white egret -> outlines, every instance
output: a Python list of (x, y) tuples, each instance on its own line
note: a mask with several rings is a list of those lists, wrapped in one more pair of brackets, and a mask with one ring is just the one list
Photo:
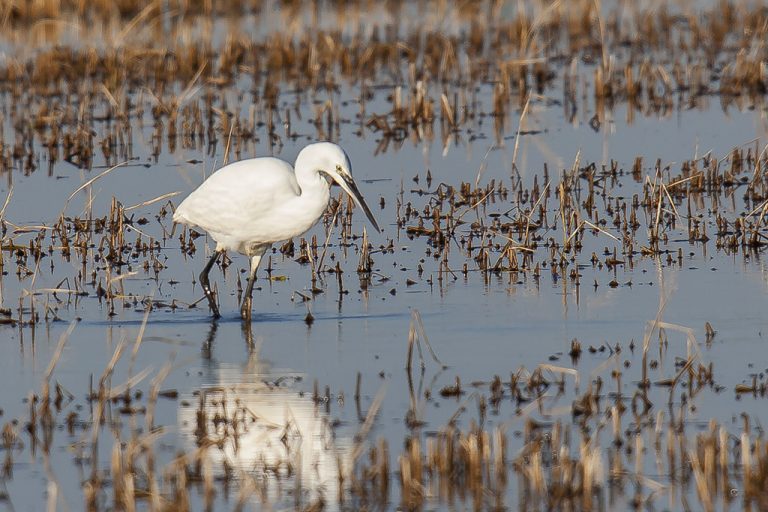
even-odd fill
[(351, 162), (342, 148), (328, 141), (307, 145), (297, 156), (294, 170), (289, 163), (274, 157), (253, 158), (232, 163), (223, 167), (209, 177), (178, 206), (172, 221), (202, 228), (218, 243), (214, 253), (200, 274), (200, 282), (214, 316), (219, 317), (219, 310), (210, 286), (208, 274), (221, 253), (227, 250), (238, 252), (250, 257), (250, 270), (248, 283), (241, 307), (242, 319), (250, 319), (253, 287), (260, 260), (272, 244), (301, 235), (310, 229), (326, 210), (330, 199), (329, 179), (339, 184), (363, 210), (376, 230), (381, 231), (351, 176)]

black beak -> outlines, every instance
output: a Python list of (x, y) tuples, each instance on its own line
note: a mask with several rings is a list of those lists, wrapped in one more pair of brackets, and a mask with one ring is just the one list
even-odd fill
[(339, 184), (353, 199), (363, 210), (368, 219), (377, 232), (381, 231), (371, 211), (357, 187), (351, 176), (345, 173), (343, 174), (339, 173), (341, 178)]

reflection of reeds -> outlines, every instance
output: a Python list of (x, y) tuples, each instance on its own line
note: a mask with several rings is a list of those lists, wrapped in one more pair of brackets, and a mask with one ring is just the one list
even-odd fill
[[(544, 169), (529, 188), (515, 176), (520, 148), (531, 136), (524, 129), (561, 88), (565, 119), (578, 124), (578, 112), (596, 111), (588, 125), (601, 131), (611, 110), (623, 104), (630, 124), (636, 115), (667, 117), (678, 109), (705, 108), (715, 94), (723, 109), (763, 107), (768, 79), (763, 48), (766, 33), (765, 10), (745, 3), (717, 2), (698, 14), (659, 6), (650, 11), (628, 4), (621, 19), (594, 0), (529, 5), (505, 16), (500, 1), (479, 9), (473, 2), (455, 9), (462, 30), (455, 33), (425, 23), (407, 31), (356, 28), (362, 2), (329, 2), (328, 7), (347, 29), (301, 29), (302, 2), (284, 2), (281, 7), (292, 28), (268, 38), (233, 30), (221, 41), (195, 36), (197, 16), (229, 23), (259, 3), (82, 1), (5, 2), (0, 8), (1, 41), (24, 49), (6, 54), (0, 65), (0, 88), (7, 104), (0, 115), (0, 174), (33, 173), (40, 166), (110, 167), (76, 189), (59, 216), (40, 226), (15, 226), (5, 214), (13, 188), (1, 210), (0, 264), (6, 276), (28, 283), (17, 307), (0, 309), (0, 323), (27, 327), (56, 316), (55, 307), (93, 293), (111, 316), (127, 307), (162, 308), (164, 303), (132, 295), (125, 279), (138, 272), (157, 280), (163, 272), (166, 228), (170, 194), (126, 208), (116, 195), (105, 212), (93, 209), (93, 181), (137, 158), (134, 140), (149, 125), (149, 150), (155, 162), (180, 148), (230, 158), (248, 155), (261, 143), (278, 152), (283, 142), (303, 136), (307, 121), (317, 137), (337, 139), (350, 121), (357, 137), (377, 136), (378, 152), (437, 139), (444, 147), (481, 132), (492, 117), (496, 149), (514, 134), (511, 180), (482, 182), (483, 171), (451, 185), (429, 172), (412, 195), (397, 197), (397, 225), (409, 238), (424, 237), (426, 258), (417, 265), (431, 286), (478, 273), (484, 284), (503, 274), (511, 284), (548, 275), (578, 289), (583, 266), (606, 273), (611, 287), (621, 286), (621, 272), (643, 258), (683, 268), (684, 249), (673, 241), (680, 233), (685, 244), (712, 244), (727, 254), (757, 255), (768, 242), (766, 152), (755, 139), (722, 155), (707, 154), (669, 165), (641, 153), (626, 170), (616, 162), (587, 162), (578, 155), (570, 169)], [(136, 390), (146, 371), (117, 386), (110, 382), (126, 345), (121, 341), (89, 397), (91, 417), (62, 407), (75, 398), (51, 379), (66, 336), (54, 353), (39, 394), (29, 394), (27, 419), (3, 425), (4, 475), (10, 475), (21, 447), (49, 456), (59, 426), (73, 436), (81, 429), (88, 435), (73, 447), (86, 468), (83, 495), (88, 509), (191, 507), (200, 493), (206, 507), (237, 485), (240, 507), (252, 499), (318, 508), (335, 500), (351, 507), (385, 508), (395, 502), (411, 509), (458, 502), (502, 510), (514, 484), (520, 508), (599, 509), (634, 485), (633, 504), (639, 507), (665, 493), (696, 500), (703, 509), (727, 508), (735, 488), (746, 507), (767, 508), (768, 452), (759, 431), (746, 422), (740, 433), (716, 422), (693, 435), (685, 407), (716, 385), (713, 368), (690, 343), (674, 369), (660, 374), (673, 325), (661, 322), (661, 310), (643, 344), (641, 362), (608, 343), (593, 346), (573, 339), (569, 350), (573, 365), (596, 354), (611, 359), (579, 387), (577, 370), (547, 364), (494, 377), (478, 392), (459, 369), (428, 400), (463, 401), (450, 421), (426, 431), (422, 397), (410, 391), (406, 441), (393, 450), (383, 437), (365, 444), (382, 402), (375, 401), (364, 416), (359, 378), (354, 400), (362, 426), (352, 463), (338, 455), (334, 461), (338, 492), (321, 495), (308, 504), (299, 498), (309, 482), (295, 477), (303, 454), (296, 446), (297, 423), (288, 417), (267, 427), (287, 440), (280, 458), (255, 457), (259, 471), (248, 471), (212, 456), (225, 445), (240, 452), (254, 416), (241, 395), (212, 389), (200, 394), (192, 423), (197, 446), (168, 460), (158, 446), (164, 428), (154, 423), (159, 399), (174, 399), (176, 392), (159, 390), (165, 367), (142, 395)], [(395, 251), (392, 239), (378, 251), (364, 230), (357, 264), (361, 288), (368, 288), (375, 273), (372, 255)], [(316, 236), (284, 244), (281, 254), (325, 271)], [(74, 271), (53, 288), (35, 288), (45, 259), (73, 263)], [(763, 375), (749, 375), (729, 389), (740, 400), (764, 398), (768, 392)], [(424, 368), (421, 340), (430, 348), (417, 311), (409, 328), (407, 370), (412, 379), (414, 347)], [(335, 203), (341, 235), (342, 248), (354, 239), (350, 204)], [(178, 238), (181, 254), (194, 255), (199, 233), (183, 229)], [(77, 45), (53, 44), (72, 24), (82, 33)], [(550, 397), (572, 397), (561, 417), (545, 408)], [(633, 198), (615, 192), (625, 172), (637, 183)], [(330, 408), (331, 391), (318, 383), (313, 405)], [(503, 414), (506, 406), (515, 410), (507, 424), (489, 426), (488, 414)], [(477, 400), (479, 421), (463, 424), (458, 417)], [(358, 102), (357, 119), (348, 120), (347, 96)], [(84, 190), (82, 214), (66, 207)], [(643, 451), (655, 456), (655, 476), (650, 478)], [(582, 252), (591, 236), (606, 242), (605, 246)], [(157, 222), (159, 235), (144, 234), (142, 225)], [(339, 291), (343, 291), (341, 263), (335, 262)], [(706, 323), (706, 342), (715, 341), (715, 330)], [(713, 222), (696, 217), (704, 209), (712, 212)], [(722, 208), (740, 196), (744, 206)], [(405, 3), (392, 1), (390, 7), (403, 13)], [(283, 494), (273, 495), (273, 478)], [(144, 428), (133, 427), (144, 414)]]
[[(314, 510), (337, 503), (340, 508), (385, 508), (394, 500), (410, 511), (442, 504), (462, 504), (498, 510), (511, 506), (509, 485), (514, 485), (519, 507), (529, 508), (603, 510), (631, 488), (635, 494), (625, 498), (651, 506), (655, 499), (692, 500), (705, 511), (732, 503), (735, 488), (743, 505), (763, 509), (768, 478), (768, 449), (746, 414), (741, 432), (732, 433), (713, 419), (693, 436), (684, 411), (713, 385), (712, 364), (704, 365), (692, 330), (659, 319), (649, 324), (643, 348), (658, 334), (660, 344), (671, 344), (673, 333), (683, 334), (685, 359), (675, 363), (657, 383), (655, 394), (642, 381), (631, 400), (622, 391), (621, 379), (631, 379), (632, 368), (645, 375), (645, 365), (624, 364), (619, 372), (620, 345), (610, 349), (614, 355), (592, 373), (586, 392), (579, 394), (580, 371), (545, 363), (530, 371), (522, 367), (505, 382), (497, 375), (487, 383), (472, 383), (474, 390), (445, 425), (426, 430), (422, 421), (409, 430), (401, 448), (393, 454), (385, 438), (370, 439), (385, 396), (380, 392), (370, 403), (349, 451), (339, 447), (333, 425), (324, 419), (333, 400), (329, 387), (315, 383), (314, 398), (301, 396), (270, 380), (239, 385), (213, 385), (197, 393), (196, 404), (181, 403), (182, 425), (192, 443), (169, 459), (157, 448), (165, 427), (156, 424), (155, 412), (161, 399), (179, 400), (178, 392), (160, 388), (172, 367), (170, 362), (157, 372), (143, 394), (137, 388), (150, 373), (149, 369), (132, 375), (133, 360), (142, 346), (143, 326), (133, 346), (128, 380), (116, 385), (111, 380), (128, 344), (123, 338), (88, 398), (94, 408), (89, 422), (66, 413), (66, 404), (76, 399), (50, 381), (74, 324), (60, 339), (44, 377), (41, 393), (29, 395), (29, 414), (23, 423), (30, 450), (41, 450), (46, 461), (54, 446), (53, 437), (58, 425), (86, 434), (77, 445), (78, 458), (90, 472), (82, 491), (87, 508), (97, 510), (103, 504), (131, 511), (144, 506), (161, 511), (166, 503), (174, 503), (175, 510), (191, 510), (199, 500), (212, 507), (220, 497), (237, 488), (238, 503), (291, 504), (297, 509)], [(2, 438), (6, 456), (4, 470), (8, 475), (21, 448), (20, 433), (10, 421), (3, 428)], [(518, 408), (513, 418), (499, 425), (488, 425), (486, 403), (498, 410), (511, 406)], [(736, 386), (736, 394), (767, 395), (764, 377), (754, 377), (751, 385)], [(416, 313), (409, 333), (411, 358), (418, 339), (427, 342), (423, 324)], [(551, 409), (547, 402), (563, 393), (575, 397), (569, 408)], [(437, 400), (452, 400), (464, 391), (457, 378)], [(478, 419), (461, 419), (471, 401), (478, 402)], [(684, 387), (686, 398), (681, 404), (671, 400), (676, 386)], [(605, 391), (603, 383), (616, 380), (616, 391)], [(315, 488), (318, 478), (338, 484)], [(648, 355), (632, 350), (628, 360)], [(361, 402), (359, 376), (354, 401)], [(537, 409), (546, 420), (533, 418)], [(99, 446), (110, 448), (99, 456)], [(509, 445), (520, 446), (510, 454)]]

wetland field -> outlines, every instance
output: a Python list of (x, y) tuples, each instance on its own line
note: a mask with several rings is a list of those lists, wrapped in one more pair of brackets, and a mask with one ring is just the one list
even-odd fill
[[(0, 3), (0, 511), (361, 510), (768, 511), (768, 109), (768, 3), (750, 0), (623, 0), (415, 1), (29, 0)], [(322, 219), (302, 237), (273, 245), (258, 269), (251, 322), (241, 322), (238, 305), (247, 284), (248, 258), (229, 253), (210, 272), (222, 317), (214, 320), (197, 277), (217, 245), (205, 232), (172, 223), (174, 209), (204, 179), (227, 162), (272, 154), (292, 163), (303, 146), (320, 139), (339, 143), (349, 155), (355, 178), (383, 231), (377, 233), (338, 186)]]

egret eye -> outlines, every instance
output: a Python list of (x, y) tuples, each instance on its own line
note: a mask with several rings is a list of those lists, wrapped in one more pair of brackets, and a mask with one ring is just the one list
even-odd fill
[(337, 174), (338, 173), (343, 174), (343, 171), (341, 166), (337, 164), (336, 167)]

